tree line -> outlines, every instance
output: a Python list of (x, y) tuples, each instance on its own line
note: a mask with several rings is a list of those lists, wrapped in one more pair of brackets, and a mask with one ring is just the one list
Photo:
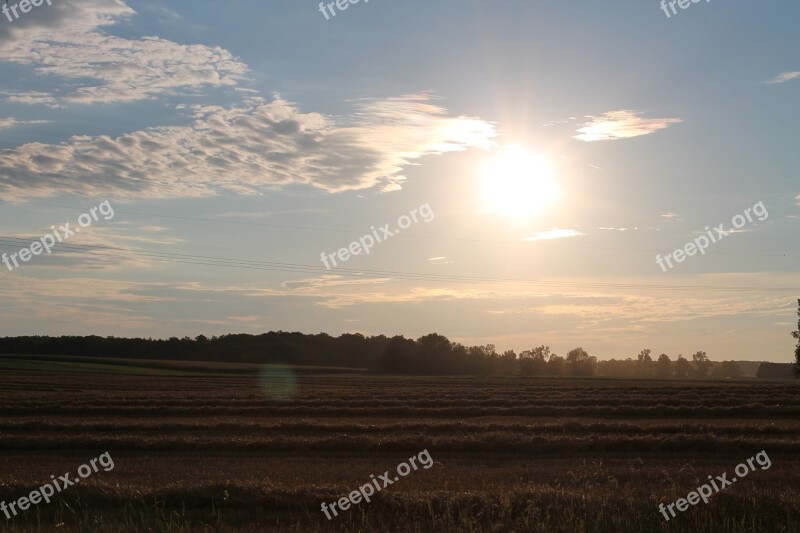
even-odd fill
[(511, 349), (498, 354), (493, 344), (467, 347), (435, 332), (413, 340), (402, 336), (388, 337), (382, 335), (366, 337), (360, 334), (346, 334), (336, 337), (323, 333), (311, 334), (277, 331), (258, 335), (236, 334), (209, 337), (156, 339), (85, 336), (29, 336), (0, 338), (0, 354), (33, 355), (68, 355), (72, 356), (234, 362), (243, 363), (278, 363), (305, 366), (325, 366), (358, 368), (391, 373), (414, 375), (502, 375), (572, 377), (604, 377), (678, 379), (733, 378), (741, 376), (739, 366), (732, 360), (715, 365), (702, 350), (688, 358), (679, 355), (674, 362), (666, 353), (653, 358), (649, 349), (644, 349), (634, 358), (599, 361), (579, 346), (563, 356), (553, 353), (549, 347), (543, 345), (517, 353)]
[(791, 333), (793, 337), (797, 340), (795, 351), (795, 362), (794, 371), (796, 376), (800, 376), (800, 299), (797, 300), (798, 306), (798, 319), (797, 330)]

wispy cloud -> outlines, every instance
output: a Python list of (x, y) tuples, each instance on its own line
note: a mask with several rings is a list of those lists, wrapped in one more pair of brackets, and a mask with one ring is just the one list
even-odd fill
[(565, 238), (585, 235), (575, 230), (554, 228), (547, 231), (536, 233), (523, 239), (526, 241), (552, 240), (556, 239)]
[(775, 84), (784, 83), (794, 79), (800, 78), (800, 71), (796, 71), (788, 72), (788, 71), (782, 73), (771, 80), (770, 80), (765, 83), (771, 84)]
[(0, 130), (13, 128), (20, 125), (24, 125), (41, 124), (50, 123), (50, 121), (43, 120), (25, 121), (19, 121), (14, 118), (0, 118)]
[(649, 119), (641, 118), (638, 112), (630, 110), (620, 110), (608, 112), (599, 117), (595, 117), (592, 121), (587, 123), (582, 127), (578, 129), (578, 134), (575, 138), (586, 142), (610, 140), (629, 138), (650, 134), (654, 132), (668, 127), (672, 124), (683, 122), (678, 118), (667, 118)]
[(385, 190), (400, 188), (404, 179), (403, 168), (426, 156), (489, 146), (496, 133), (493, 125), (476, 118), (448, 116), (445, 109), (429, 104), (427, 95), (410, 95), (405, 97), (362, 101), (353, 116), (338, 120), (316, 113), (304, 113), (280, 97), (267, 104), (233, 108), (213, 106), (194, 106), (195, 122), (188, 126), (158, 127), (113, 138), (106, 136), (77, 136), (60, 145), (32, 143), (5, 152), (0, 162), (0, 192), (6, 200), (52, 196), (59, 193), (98, 194), (119, 198), (205, 197), (225, 193), (254, 195), (275, 187), (302, 184), (333, 192), (381, 187)]
[(4, 98), (8, 103), (12, 103), (28, 105), (42, 105), (53, 108), (60, 107), (56, 98), (49, 93), (38, 91), (28, 91), (24, 92), (11, 93)]

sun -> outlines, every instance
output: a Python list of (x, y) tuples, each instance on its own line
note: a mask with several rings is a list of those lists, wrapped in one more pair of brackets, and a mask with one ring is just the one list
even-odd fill
[(559, 193), (551, 163), (546, 157), (532, 153), (518, 145), (509, 145), (485, 164), (481, 170), (481, 194), (487, 211), (491, 213), (501, 213), (518, 221), (526, 221), (548, 208), (557, 200)]

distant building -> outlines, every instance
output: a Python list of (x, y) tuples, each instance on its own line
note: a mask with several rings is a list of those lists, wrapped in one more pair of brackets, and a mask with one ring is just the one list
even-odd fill
[(765, 362), (760, 364), (756, 376), (757, 378), (770, 379), (795, 379), (794, 369), (795, 365), (788, 363), (769, 363)]

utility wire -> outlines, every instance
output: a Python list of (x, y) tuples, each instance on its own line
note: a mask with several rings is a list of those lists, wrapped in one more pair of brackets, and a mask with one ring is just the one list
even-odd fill
[[(553, 247), (562, 248), (602, 250), (637, 252), (664, 253), (662, 249), (622, 247), (607, 247), (558, 243), (547, 240), (536, 241), (476, 239), (439, 236), (416, 235), (403, 233), (392, 236), (396, 238), (492, 244), (512, 245), (530, 247), (535, 242)], [(362, 230), (355, 230), (345, 229), (273, 224), (257, 222), (229, 220), (210, 218), (160, 214), (114, 209), (115, 212), (132, 215), (180, 220), (265, 227), (277, 229), (288, 229), (308, 231), (341, 233), (361, 236), (369, 233)], [(777, 253), (731, 252), (706, 251), (706, 255), (772, 257), (781, 257), (800, 258), (800, 255), (793, 255)], [(36, 203), (38, 206), (58, 208), (85, 212), (86, 208), (57, 204)]]
[[(87, 254), (96, 254), (106, 256), (126, 255), (156, 261), (204, 266), (323, 275), (327, 274), (361, 278), (381, 276), (408, 280), (459, 283), (497, 283), (530, 284), (553, 288), (573, 288), (647, 290), (723, 292), (746, 292), (757, 291), (780, 292), (798, 292), (799, 288), (779, 287), (767, 287), (645, 284), (559, 281), (436, 274), (382, 270), (339, 268), (328, 270), (321, 266), (304, 264), (262, 261), (152, 251), (139, 249), (98, 245), (83, 245), (67, 243), (59, 243), (56, 247), (70, 253)], [(0, 235), (0, 247), (17, 248), (30, 246), (30, 240)]]

